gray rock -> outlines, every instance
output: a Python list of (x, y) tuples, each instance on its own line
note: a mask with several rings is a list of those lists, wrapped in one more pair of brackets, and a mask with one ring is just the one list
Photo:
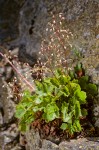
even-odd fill
[(44, 149), (49, 150), (59, 150), (58, 144), (57, 146), (56, 144), (51, 142), (52, 141), (44, 140), (42, 142), (42, 148), (39, 150), (46, 150)]
[(12, 148), (10, 149), (13, 150), (22, 150), (22, 149), (18, 144)]
[(19, 133), (18, 128), (16, 124), (11, 124), (10, 127), (9, 127), (5, 130), (0, 132), (0, 140), (1, 144), (0, 142), (1, 148), (0, 150), (2, 149), (3, 150), (3, 149), (6, 150), (9, 148), (11, 149), (13, 147), (14, 148), (15, 147), (13, 143), (17, 143), (17, 139), (19, 135)]
[[(26, 135), (26, 139), (27, 143), (26, 146), (26, 150), (59, 150), (58, 145), (57, 145), (54, 143), (50, 141), (45, 139), (41, 139), (39, 133), (37, 131), (33, 130), (30, 131), (32, 132), (27, 132)], [(31, 142), (32, 140), (32, 144)]]
[(3, 124), (3, 119), (2, 112), (0, 112), (0, 126), (4, 125)]
[(4, 0), (0, 0), (0, 43), (8, 42), (17, 38), (19, 34), (18, 27), (18, 21), (19, 11), (22, 6), (22, 0), (19, 2), (18, 2), (14, 0), (15, 1), (8, 0), (10, 1)]
[(59, 150), (91, 150), (89, 149), (98, 150), (99, 148), (99, 138), (91, 138), (85, 139), (87, 138), (80, 138), (82, 139), (73, 140), (66, 142), (66, 141), (59, 144)]
[(28, 63), (32, 65), (36, 62), (38, 53), (40, 50), (41, 41), (46, 25), (48, 21), (48, 17), (47, 9), (44, 2), (42, 1), (38, 2), (36, 1), (28, 0), (23, 6), (20, 12), (20, 16), (19, 27), (20, 37), (22, 45), (20, 47), (19, 57), (21, 61), (30, 62)]
[(26, 146), (26, 150), (86, 150), (90, 149), (97, 150), (99, 149), (99, 137), (95, 138), (95, 137), (93, 138), (89, 137), (91, 138), (87, 137), (89, 138), (82, 138), (66, 141), (65, 140), (63, 141), (58, 144), (56, 144), (50, 141), (51, 140), (42, 139), (40, 138), (39, 133), (35, 131), (33, 129), (29, 131), (26, 134), (26, 139), (27, 143)]
[(1, 134), (4, 136), (4, 143), (6, 144), (13, 141), (19, 134), (18, 128), (16, 124), (11, 124), (9, 128)]
[(3, 149), (2, 147), (2, 150), (22, 150), (22, 146), (21, 148), (19, 144), (7, 144), (9, 145), (5, 145)]
[(13, 119), (15, 111), (15, 103), (10, 99), (14, 96), (12, 94), (14, 93), (12, 92), (10, 87), (9, 87), (7, 83), (0, 78), (0, 88), (1, 86), (0, 91), (0, 97), (1, 95), (0, 99), (1, 107), (3, 108), (4, 114), (3, 119), (4, 123), (8, 123), (8, 122), (12, 120), (10, 119)]
[[(82, 58), (78, 61), (81, 61), (86, 69), (88, 74), (92, 77), (93, 82), (99, 85), (99, 69), (97, 69), (99, 64), (99, 43), (98, 39), (99, 15), (99, 0), (76, 0), (72, 1), (64, 0), (57, 0), (59, 1), (51, 0), (50, 1), (44, 0), (26, 0), (28, 1), (22, 0), (19, 2), (15, 0), (13, 2), (10, 0), (0, 0), (0, 28), (1, 26), (0, 35), (0, 43), (5, 41), (13, 47), (14, 46), (19, 45), (19, 59), (24, 62), (28, 62), (31, 66), (36, 62), (38, 55), (39, 50), (40, 51), (41, 47), (41, 43), (43, 38), (47, 39), (48, 34), (46, 34), (46, 28), (48, 23), (52, 18), (51, 11), (55, 15), (59, 13), (63, 13), (65, 20), (65, 29), (71, 31), (72, 35), (73, 35), (69, 42), (73, 45), (71, 46), (75, 48), (80, 52), (84, 58)], [(59, 146), (50, 141), (46, 140), (42, 140), (38, 134), (33, 131), (27, 134), (27, 143), (26, 148), (27, 150), (48, 149), (58, 149), (62, 150), (69, 149), (99, 149), (99, 141), (88, 141), (81, 139), (81, 141), (77, 140), (72, 141), (68, 142), (67, 141), (60, 143)], [(15, 110), (15, 105), (11, 98), (13, 93), (7, 84), (4, 80), (5, 78), (0, 76), (0, 102), (1, 122), (2, 125), (2, 116), (4, 123), (9, 124), (10, 120), (13, 118)], [(11, 138), (9, 130), (4, 132), (5, 134), (2, 133), (2, 135), (5, 135), (0, 137), (0, 148), (8, 150), (15, 147), (8, 142), (14, 140), (14, 136), (11, 132)], [(99, 97), (96, 98), (98, 99), (94, 101), (93, 112), (93, 116), (95, 119), (95, 127), (97, 128), (97, 132), (99, 132)], [(75, 58), (70, 48), (66, 42), (65, 44), (70, 52), (69, 56), (65, 58), (70, 66), (75, 64), (74, 62)], [(9, 67), (7, 77), (9, 78), (11, 69)], [(9, 144), (4, 148), (4, 140)], [(4, 72), (0, 67), (0, 73)], [(5, 87), (3, 89), (2, 87), (4, 83)], [(12, 42), (15, 38), (16, 40)], [(78, 60), (78, 58), (75, 59)], [(89, 143), (89, 148), (88, 146)]]
[[(33, 132), (27, 132), (26, 135), (26, 139), (27, 143), (26, 146), (26, 150), (38, 150), (42, 147), (41, 142), (42, 144), (42, 139), (41, 141), (39, 133), (33, 130), (31, 131)], [(31, 141), (32, 141), (32, 142), (31, 143)]]
[(94, 122), (94, 124), (97, 132), (99, 135), (99, 100), (98, 103), (97, 101), (95, 105), (94, 103), (93, 110), (93, 116), (95, 124)]

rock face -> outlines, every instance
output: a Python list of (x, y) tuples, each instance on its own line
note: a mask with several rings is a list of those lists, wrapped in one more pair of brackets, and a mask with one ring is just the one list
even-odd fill
[[(71, 43), (71, 45), (81, 53), (83, 57), (80, 60), (83, 64), (86, 69), (88, 74), (92, 77), (92, 81), (99, 86), (99, 0), (49, 0), (51, 1), (45, 0), (20, 0), (20, 2), (8, 0), (0, 0), (0, 44), (4, 44), (9, 45), (7, 46), (11, 48), (18, 46), (19, 48), (19, 59), (24, 62), (28, 62), (31, 66), (36, 62), (38, 55), (39, 50), (40, 52), (41, 46), (42, 38), (47, 37), (46, 33), (46, 29), (48, 24), (52, 19), (52, 14), (56, 15), (60, 13), (64, 14), (65, 22), (65, 29), (70, 31), (73, 35), (69, 42)], [(15, 150), (21, 149), (20, 145), (16, 143), (18, 142), (17, 137), (20, 135), (15, 124), (15, 120), (13, 120), (15, 109), (15, 104), (12, 97), (9, 94), (10, 90), (5, 81), (0, 78), (0, 128), (1, 126), (0, 133), (0, 149), (11, 150), (17, 149)], [(81, 139), (82, 143), (79, 146), (79, 140), (77, 140), (77, 147), (74, 146), (75, 141), (71, 141), (69, 144), (64, 142), (57, 145), (49, 141), (40, 139), (38, 133), (37, 135), (39, 139), (38, 141), (33, 136), (34, 132), (32, 133), (27, 133), (27, 141), (26, 150), (34, 150), (39, 149), (43, 150), (47, 149), (60, 150), (71, 149), (88, 149), (88, 143), (94, 149), (98, 150), (99, 148), (98, 142), (92, 143), (94, 142), (87, 142)], [(99, 94), (98, 94), (97, 98), (94, 102), (93, 111), (93, 115), (95, 119), (95, 126), (97, 129), (98, 134), (99, 132)], [(74, 63), (73, 59), (74, 56), (70, 52), (69, 61), (69, 65)], [(70, 47), (67, 46), (67, 50), (71, 51)], [(1, 88), (3, 84), (5, 84), (5, 88)], [(12, 130), (16, 132), (13, 134)], [(33, 142), (30, 141), (35, 141), (35, 145)], [(70, 147), (71, 144), (74, 147)], [(2, 71), (0, 67), (0, 72)], [(83, 147), (84, 143), (85, 144), (84, 148)], [(6, 124), (6, 129), (5, 127)], [(99, 93), (99, 89), (98, 92)]]
[[(95, 52), (95, 56), (98, 52), (98, 42), (99, 36), (98, 38), (99, 15), (98, 11), (99, 5), (96, 0), (88, 0), (82, 1), (84, 0), (76, 1), (78, 0), (70, 1), (64, 0), (54, 1), (52, 0), (49, 2), (45, 0), (37, 1), (29, 0), (24, 4), (20, 11), (19, 24), (19, 31), (21, 44), (25, 47), (21, 47), (20, 49), (20, 53), (23, 54), (24, 51), (24, 55), (22, 55), (21, 54), (21, 58), (25, 59), (27, 56), (27, 62), (28, 60), (31, 64), (34, 60), (35, 63), (36, 54), (37, 56), (41, 44), (42, 38), (46, 36), (46, 30), (45, 30), (48, 23), (51, 19), (52, 18), (51, 13), (51, 12), (55, 14), (59, 13), (59, 12), (64, 14), (65, 20), (65, 28), (70, 30), (72, 32), (73, 36), (72, 40), (70, 41), (74, 47), (81, 51), (84, 54), (90, 54), (91, 52), (92, 56)], [(96, 47), (93, 49), (94, 45)]]
[[(39, 50), (40, 52), (41, 41), (45, 31), (46, 27), (46, 25), (49, 19), (47, 9), (45, 2), (41, 1), (33, 1), (29, 0), (31, 1), (27, 1), (23, 6), (20, 12), (19, 29), (20, 37), (22, 48), (20, 48), (20, 51), (19, 56), (20, 60), (26, 61), (31, 65), (35, 63), (38, 55)], [(27, 60), (26, 59), (27, 57)]]
[[(13, 33), (14, 38), (10, 38), (10, 40), (18, 38), (17, 39), (14, 43), (12, 42), (9, 43), (14, 46), (16, 45), (20, 45), (20, 51), (19, 55), (21, 60), (26, 62), (26, 61), (30, 63), (30, 64), (34, 64), (36, 60), (38, 53), (40, 49), (42, 38), (46, 36), (46, 27), (48, 23), (51, 19), (52, 17), (51, 12), (55, 14), (62, 13), (64, 14), (65, 20), (65, 29), (69, 29), (72, 33), (73, 37), (71, 41), (72, 45), (84, 54), (88, 54), (88, 57), (90, 53), (93, 55), (98, 53), (98, 43), (99, 35), (98, 31), (99, 21), (99, 14), (98, 10), (99, 6), (98, 0), (81, 0), (77, 1), (77, 0), (72, 1), (64, 0), (60, 0), (56, 1), (52, 0), (51, 1), (43, 0), (35, 1), (37, 0), (30, 0), (24, 1), (26, 0), (22, 0), (19, 2), (13, 1), (13, 3), (10, 1), (4, 1), (2, 0), (0, 6), (2, 6), (1, 13), (1, 31), (0, 35), (4, 40), (6, 35), (9, 38), (6, 34), (10, 35), (9, 36)], [(3, 26), (3, 24), (6, 25), (6, 30)], [(15, 11), (15, 7), (16, 9), (18, 11)], [(6, 19), (10, 18), (10, 20)], [(12, 29), (12, 25), (13, 23), (13, 27)], [(95, 67), (97, 68), (97, 64)], [(8, 16), (9, 13), (10, 17)]]
[[(22, 141), (24, 141), (24, 137), (21, 137), (18, 128), (18, 123), (16, 118), (15, 117), (15, 110), (16, 104), (17, 104), (19, 100), (15, 95), (16, 95), (18, 91), (13, 88), (15, 88), (17, 87), (17, 83), (19, 83), (21, 84), (21, 88), (17, 89), (20, 90), (20, 91), (27, 88), (26, 86), (27, 86), (22, 79), (18, 74), (16, 74), (10, 65), (5, 61), (3, 63), (1, 60), (0, 65), (0, 150), (20, 150), (24, 149), (24, 146)], [(26, 77), (27, 77), (31, 84), (33, 81), (33, 79), (30, 74), (31, 68), (30, 66), (19, 64), (13, 58), (13, 63), (16, 68), (18, 67), (18, 71)], [(14, 56), (18, 51), (18, 49), (16, 49), (14, 50), (13, 51)], [(16, 82), (16, 85), (12, 84)], [(12, 80), (16, 80), (15, 82)]]
[(66, 141), (64, 141), (59, 144), (57, 144), (45, 139), (41, 139), (37, 131), (36, 133), (34, 130), (31, 130), (31, 132), (27, 132), (26, 135), (27, 144), (26, 145), (26, 150), (86, 150), (90, 149), (97, 150), (99, 149), (99, 138), (82, 138), (74, 140)]
[(18, 26), (19, 12), (22, 5), (22, 0), (19, 2), (18, 2), (15, 0), (14, 1), (8, 0), (10, 1), (5, 0), (1, 0), (0, 3), (0, 42), (1, 44), (5, 42), (8, 42), (17, 38), (18, 36), (19, 31), (18, 30)]
[(17, 148), (17, 150), (21, 149), (21, 148), (18, 143), (18, 141), (19, 133), (18, 128), (15, 122), (16, 122), (16, 119), (14, 118), (15, 108), (15, 104), (11, 98), (12, 98), (12, 94), (10, 90), (11, 90), (7, 84), (6, 83), (1, 77), (0, 79), (0, 150), (5, 149), (3, 150), (8, 150), (15, 147)]

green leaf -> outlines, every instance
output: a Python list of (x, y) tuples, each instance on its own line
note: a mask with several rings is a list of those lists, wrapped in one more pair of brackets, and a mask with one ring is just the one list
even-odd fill
[(37, 97), (41, 98), (48, 95), (46, 94), (48, 93), (44, 93), (44, 92), (40, 90), (41, 91), (36, 91)]
[(70, 84), (70, 87), (74, 92), (76, 89), (79, 90), (81, 89), (79, 84), (78, 83), (74, 83), (73, 80)]
[(77, 100), (75, 96), (71, 96), (73, 97), (69, 98), (69, 100), (68, 100), (72, 107), (73, 106), (74, 106)]
[(84, 107), (81, 111), (83, 117), (86, 117), (88, 114), (87, 110), (86, 110)]
[(59, 77), (59, 80), (60, 84), (65, 85), (71, 80), (71, 77), (70, 76), (62, 75)]
[(74, 131), (76, 132), (80, 132), (81, 131), (81, 127), (80, 122), (79, 120), (75, 120), (73, 124)]
[(58, 68), (60, 69), (55, 70), (55, 76), (58, 77), (62, 75), (63, 75), (62, 69)]
[(81, 82), (85, 82), (88, 83), (89, 79), (89, 76), (85, 75), (87, 76), (83, 76), (79, 79), (83, 81)]
[(68, 108), (69, 104), (65, 102), (62, 103), (61, 111), (63, 115), (63, 118), (65, 118), (68, 113)]
[(42, 89), (44, 93), (47, 93), (48, 91), (48, 84), (44, 82), (41, 84), (43, 85), (43, 89)]
[(43, 86), (41, 82), (37, 81), (35, 81), (36, 86), (36, 90), (38, 90), (39, 91), (43, 89)]
[(81, 52), (75, 48), (73, 48), (73, 52), (76, 57), (80, 59), (82, 55), (81, 56)]
[(79, 101), (76, 101), (75, 108), (75, 118), (78, 119), (80, 119), (78, 118), (82, 116), (81, 111), (80, 105)]
[(29, 101), (33, 102), (33, 100), (35, 96), (30, 93), (30, 91), (26, 90), (25, 90), (23, 94), (22, 100), (21, 101), (22, 103), (25, 102), (27, 103)]
[(38, 96), (35, 100), (35, 104), (39, 104), (42, 103), (42, 99), (39, 97)]
[(56, 86), (54, 86), (51, 84), (52, 85), (48, 84), (48, 89), (47, 93), (50, 94), (54, 91), (55, 87)]
[(51, 78), (50, 80), (53, 85), (57, 87), (59, 87), (60, 83), (59, 83), (58, 79), (54, 78)]
[(28, 98), (32, 96), (30, 92), (31, 91), (25, 90), (24, 92), (23, 99), (24, 97)]
[(72, 112), (69, 113), (68, 110), (69, 103), (68, 105), (65, 101), (62, 105), (61, 110), (62, 114), (63, 122), (71, 123), (72, 119), (71, 121), (72, 116)]
[(24, 115), (26, 112), (25, 108), (21, 105), (19, 105), (16, 107), (16, 111), (15, 116), (16, 118), (21, 119)]
[(68, 124), (68, 129), (70, 134), (72, 135), (75, 131), (72, 124)]
[(44, 109), (44, 113), (43, 116), (46, 121), (48, 122), (54, 120), (54, 119), (59, 117), (59, 109), (55, 103), (50, 103), (52, 104), (48, 104)]
[(71, 71), (70, 69), (69, 74), (72, 80), (73, 78), (74, 80), (74, 73), (75, 75), (74, 71)]
[(87, 91), (92, 95), (97, 95), (98, 91), (98, 89), (96, 85), (91, 83), (90, 82), (87, 86)]
[(45, 119), (47, 122), (52, 121), (56, 118), (57, 118), (57, 117), (56, 113), (52, 112), (54, 113), (46, 113), (45, 118)]
[(24, 121), (28, 124), (28, 125), (32, 123), (30, 122), (33, 122), (35, 119), (33, 115), (29, 115), (31, 116), (28, 116), (27, 120)]
[(63, 93), (65, 97), (68, 97), (70, 94), (68, 87), (64, 86), (62, 90)]
[(63, 124), (59, 127), (63, 130), (64, 130), (68, 129), (68, 127), (67, 123), (61, 123)]
[(62, 95), (63, 95), (65, 94), (61, 91), (60, 91), (56, 94), (55, 95), (53, 99), (53, 101), (59, 100)]
[(32, 110), (33, 110), (34, 113), (38, 111), (40, 111), (44, 110), (44, 107), (43, 106), (39, 107), (41, 106), (34, 106)]
[(86, 93), (87, 92), (81, 91), (78, 89), (77, 89), (74, 94), (76, 96), (74, 97), (78, 97), (77, 98), (81, 104), (85, 104), (86, 102), (86, 96), (87, 98)]
[(82, 64), (80, 63), (78, 63), (75, 68), (74, 68), (76, 72), (81, 70), (82, 68)]
[(89, 76), (81, 76), (83, 77), (79, 78), (79, 83), (82, 89), (86, 90), (89, 79)]
[(25, 131), (29, 130), (29, 128), (25, 122), (20, 122), (19, 126), (19, 130), (23, 131), (21, 132), (27, 132)]
[[(56, 101), (54, 100), (59, 100), (63, 94), (66, 98), (67, 97), (70, 95), (68, 88), (65, 86), (61, 86), (60, 84), (59, 88), (55, 88), (54, 95), (55, 93), (53, 100)], [(60, 91), (60, 89), (61, 89), (61, 90)]]

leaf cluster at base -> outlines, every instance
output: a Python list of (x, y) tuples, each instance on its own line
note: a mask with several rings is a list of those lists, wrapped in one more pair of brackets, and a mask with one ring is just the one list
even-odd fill
[(19, 119), (19, 126), (20, 130), (25, 131), (28, 129), (30, 124), (37, 119), (37, 113), (40, 112), (40, 121), (45, 120), (47, 123), (55, 120), (56, 119), (61, 119), (62, 123), (60, 126), (61, 129), (66, 131), (67, 132), (72, 135), (72, 134), (76, 132), (80, 132), (82, 129), (82, 127), (80, 123), (80, 119), (86, 117), (87, 113), (87, 109), (82, 106), (87, 104), (87, 96), (91, 94), (92, 92), (90, 91), (93, 91), (93, 95), (97, 93), (97, 87), (95, 84), (89, 83), (89, 77), (87, 76), (82, 76), (79, 78), (75, 78), (72, 73), (72, 76), (67, 74), (67, 75), (60, 70), (62, 69), (58, 69), (57, 71), (56, 69), (54, 76), (52, 77), (46, 78), (41, 81), (42, 82), (38, 81), (35, 82), (36, 86), (36, 90), (34, 94), (32, 95), (29, 91), (25, 91), (22, 99), (16, 108), (16, 112), (15, 116)]

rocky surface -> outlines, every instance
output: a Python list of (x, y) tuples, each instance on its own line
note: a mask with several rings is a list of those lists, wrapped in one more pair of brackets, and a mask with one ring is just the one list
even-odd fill
[(23, 3), (22, 4), (22, 0), (19, 2), (15, 0), (11, 1), (12, 0), (7, 1), (9, 0), (1, 0), (0, 3), (0, 42), (1, 44), (5, 42), (9, 42), (17, 38), (19, 33), (18, 28), (19, 13), (20, 9), (21, 8)]
[[(22, 91), (27, 88), (27, 86), (22, 78), (17, 74), (15, 70), (12, 69), (12, 68), (7, 61), (2, 59), (0, 63), (0, 150), (24, 150), (24, 136), (21, 136), (19, 131), (18, 128), (18, 122), (16, 118), (15, 117), (15, 109), (16, 105), (19, 101), (18, 97), (17, 97), (18, 95), (20, 99), (21, 93)], [(18, 58), (16, 57), (18, 52), (18, 49), (14, 49), (10, 56), (12, 57), (12, 60), (14, 65), (21, 74), (25, 76), (25, 78), (28, 78), (28, 81), (33, 82), (31, 75), (31, 68), (29, 65), (18, 63)]]
[(0, 150), (8, 150), (15, 147), (15, 146), (19, 147), (18, 141), (19, 133), (18, 128), (16, 124), (16, 120), (14, 116), (15, 110), (15, 104), (13, 100), (11, 99), (13, 94), (8, 91), (11, 90), (9, 86), (8, 88), (7, 82), (6, 84), (5, 82), (1, 77), (0, 79)]
[[(1, 0), (0, 3), (0, 44), (6, 45), (8, 48), (12, 49), (17, 46), (19, 50), (18, 53), (19, 59), (24, 62), (28, 62), (31, 66), (37, 61), (38, 53), (41, 48), (42, 37), (47, 39), (46, 29), (48, 26), (48, 22), (50, 22), (52, 18), (52, 14), (57, 15), (61, 12), (63, 14), (65, 19), (64, 23), (65, 29), (70, 31), (72, 34), (72, 39), (70, 36), (69, 41), (73, 48), (77, 49), (82, 55), (79, 61), (81, 61), (86, 69), (88, 74), (92, 77), (92, 81), (99, 86), (99, 0), (56, 0), (58, 1), (53, 0), (47, 1), (49, 0), (21, 0), (19, 1), (13, 0), (13, 2), (10, 0)], [(16, 125), (15, 126), (16, 121), (14, 117), (16, 99), (13, 99), (13, 93), (7, 83), (9, 81), (11, 72), (11, 67), (7, 66), (4, 72), (0, 66), (0, 75), (3, 74), (2, 78), (0, 77), (0, 149), (10, 150), (18, 150), (23, 148), (18, 144), (19, 140), (19, 132)], [(31, 133), (27, 133), (27, 142), (26, 148), (27, 150), (46, 149), (50, 150), (51, 149), (55, 150), (57, 149), (61, 150), (70, 149), (94, 149), (99, 150), (99, 139), (94, 142), (85, 139), (81, 139), (76, 141), (67, 142), (63, 142), (58, 145), (52, 142), (47, 140), (43, 140), (39, 139), (39, 134), (37, 139), (33, 139), (35, 134), (30, 132)], [(95, 98), (93, 109), (93, 115), (95, 119), (94, 122), (98, 134), (99, 132), (99, 93), (96, 100)], [(74, 56), (67, 42), (66, 43), (67, 51), (70, 51), (68, 62), (67, 60), (69, 66), (74, 65)], [(22, 73), (24, 74), (26, 70), (24, 65)], [(15, 64), (16, 66), (20, 68), (20, 66)], [(31, 76), (29, 75), (29, 79), (31, 80)], [(76, 147), (74, 144), (77, 142)], [(29, 68), (27, 67), (27, 73)], [(25, 85), (22, 83), (23, 87)], [(75, 59), (78, 61), (78, 58)], [(35, 144), (32, 142), (35, 141)]]
[(90, 149), (97, 150), (99, 149), (99, 138), (81, 138), (68, 141), (64, 141), (58, 144), (57, 144), (45, 139), (41, 139), (38, 133), (39, 132), (36, 132), (32, 129), (31, 131), (26, 133), (26, 138), (27, 142), (26, 146), (26, 150), (35, 150), (33, 149), (38, 150), (86, 150)]

